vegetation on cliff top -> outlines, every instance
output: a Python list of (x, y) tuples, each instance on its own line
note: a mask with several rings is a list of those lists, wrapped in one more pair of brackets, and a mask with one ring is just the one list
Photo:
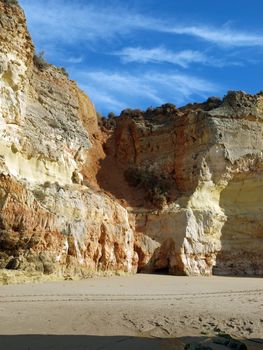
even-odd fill
[(18, 5), (19, 4), (17, 0), (3, 0), (4, 3), (8, 5)]
[[(41, 71), (43, 71), (49, 67), (50, 66), (51, 66), (47, 61), (44, 56), (45, 56), (45, 52), (43, 51), (41, 51), (41, 52), (37, 54), (37, 53), (34, 54), (33, 59), (34, 66)], [(68, 73), (64, 67), (55, 67), (56, 69), (60, 71), (60, 73), (69, 78), (69, 74)]]

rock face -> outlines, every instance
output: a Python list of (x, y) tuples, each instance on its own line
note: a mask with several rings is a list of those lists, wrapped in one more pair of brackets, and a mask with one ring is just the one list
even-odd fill
[[(159, 243), (160, 247), (155, 250), (151, 257), (145, 258), (147, 254), (142, 254), (144, 262), (139, 261), (139, 268), (155, 271), (165, 269), (173, 274), (209, 275), (213, 272), (220, 274), (263, 274), (262, 264), (263, 224), (262, 218), (263, 206), (262, 153), (263, 115), (262, 111), (263, 93), (253, 96), (240, 92), (230, 92), (223, 100), (209, 99), (206, 103), (190, 105), (180, 109), (167, 105), (146, 112), (134, 111), (124, 111), (117, 121), (117, 126), (111, 138), (111, 157), (115, 158), (120, 165), (119, 169), (126, 169), (132, 165), (148, 177), (151, 172), (170, 179), (171, 186), (169, 191), (163, 194), (167, 200), (160, 210), (152, 208), (143, 209), (139, 199), (131, 211), (135, 215), (136, 231)], [(135, 190), (145, 191), (142, 181)], [(119, 198), (123, 194), (116, 191), (115, 195)], [(111, 188), (102, 182), (102, 186)]]
[(93, 190), (83, 183), (82, 166), (89, 163), (87, 156), (98, 131), (96, 112), (91, 102), (78, 88), (74, 82), (69, 81), (62, 70), (46, 63), (40, 68), (33, 64), (34, 48), (27, 30), (24, 15), (21, 9), (15, 5), (9, 5), (4, 1), (0, 1), (0, 40), (1, 44), (0, 61), (0, 162), (1, 166), (0, 185), (0, 267), (14, 270), (21, 269), (29, 274), (36, 271), (63, 276), (73, 277), (77, 275), (86, 276), (98, 271), (135, 272), (137, 264), (137, 255), (134, 251), (134, 234), (129, 223), (127, 210), (101, 191)]
[(35, 273), (64, 278), (84, 277), (99, 273), (134, 273), (138, 271), (166, 271), (173, 274), (201, 275), (220, 274), (263, 274), (263, 174), (263, 94), (253, 96), (240, 92), (231, 92), (222, 100), (211, 98), (205, 103), (189, 105), (179, 109), (170, 104), (144, 112), (137, 110), (125, 110), (119, 117), (104, 121), (98, 126), (96, 112), (90, 100), (66, 75), (64, 70), (48, 64), (34, 55), (34, 48), (27, 30), (23, 10), (11, 1), (0, 0), (0, 247), (0, 268), (5, 277), (8, 269), (29, 276)]

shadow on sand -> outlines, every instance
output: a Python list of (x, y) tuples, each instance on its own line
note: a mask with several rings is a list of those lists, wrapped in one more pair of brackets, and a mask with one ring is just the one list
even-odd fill
[[(214, 344), (209, 337), (195, 337), (173, 338), (149, 338), (125, 336), (99, 336), (65, 335), (4, 335), (0, 337), (0, 350), (73, 350), (124, 350), (184, 350), (186, 344), (193, 343), (199, 343), (210, 347), (215, 350), (225, 350), (229, 349), (224, 346)], [(263, 340), (257, 339), (252, 339), (246, 342), (248, 350), (263, 350)]]

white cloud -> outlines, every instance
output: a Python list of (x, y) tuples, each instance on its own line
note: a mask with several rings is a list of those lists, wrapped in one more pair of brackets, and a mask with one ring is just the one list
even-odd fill
[(217, 63), (213, 59), (206, 57), (206, 55), (198, 51), (190, 50), (185, 50), (177, 52), (174, 52), (161, 47), (154, 48), (150, 49), (146, 49), (139, 47), (127, 47), (114, 54), (121, 56), (124, 63), (130, 62), (149, 63), (149, 62), (158, 63), (163, 63), (163, 62), (175, 64), (180, 66), (186, 68), (192, 63), (210, 64), (211, 65)]
[[(92, 100), (95, 105), (97, 110), (100, 111), (100, 106), (102, 106), (109, 111), (119, 112), (127, 107), (124, 102), (120, 100), (116, 97), (110, 92), (106, 90), (108, 89), (101, 89), (101, 87), (97, 84), (92, 83), (88, 86), (84, 84), (80, 84), (80, 86), (83, 90), (87, 92), (89, 96)], [(104, 107), (107, 106), (106, 108)]]
[(105, 72), (95, 71), (87, 74), (87, 79), (93, 83), (97, 84), (103, 89), (101, 90), (111, 91), (118, 94), (119, 96), (134, 97), (142, 96), (151, 100), (155, 103), (160, 104), (163, 100), (159, 96), (159, 91), (156, 90), (156, 87), (149, 83), (149, 78), (145, 75), (139, 75), (134, 76), (128, 73), (123, 74), (119, 73)]
[[(47, 57), (51, 62), (66, 65), (72, 75), (88, 93), (97, 105), (103, 108), (117, 112), (126, 107), (135, 107), (146, 103), (155, 105), (167, 102), (182, 104), (193, 97), (205, 98), (210, 95), (218, 92), (219, 88), (213, 83), (190, 74), (181, 74), (174, 71), (164, 73), (162, 69), (149, 72), (135, 73), (106, 71), (101, 68), (104, 63), (99, 53), (104, 53), (103, 59), (107, 59), (106, 54), (118, 54), (125, 62), (158, 63), (168, 62), (186, 68), (193, 63), (220, 67), (230, 63), (239, 65), (241, 54), (231, 57), (233, 52), (238, 53), (237, 47), (254, 47), (263, 47), (263, 34), (250, 31), (235, 30), (229, 26), (214, 26), (201, 23), (194, 25), (184, 22), (179, 23), (175, 18), (153, 18), (145, 14), (138, 13), (124, 2), (116, 0), (96, 0), (85, 1), (55, 0), (19, 0), (25, 10), (30, 30), (39, 50), (46, 49)], [(175, 36), (186, 36), (187, 50), (173, 51), (162, 46), (157, 42), (155, 47), (149, 49), (133, 46), (143, 36), (151, 35), (156, 41), (164, 36), (154, 36), (153, 33), (169, 33), (169, 46)], [(203, 52), (198, 51), (196, 39), (225, 48), (235, 48), (234, 50), (217, 50), (206, 45)], [(107, 67), (115, 63), (112, 57), (108, 57)], [(88, 72), (84, 71), (91, 52), (89, 63)], [(208, 53), (212, 48), (214, 57), (209, 57)], [(123, 44), (128, 47), (116, 52)], [(75, 64), (79, 66), (72, 70)], [(65, 53), (69, 53), (69, 58)]]
[(218, 92), (219, 87), (209, 81), (193, 76), (177, 73), (166, 73), (146, 72), (134, 75), (127, 72), (117, 73), (109, 71), (95, 71), (93, 72), (75, 72), (74, 74), (78, 76), (78, 80), (83, 83), (81, 85), (94, 102), (96, 106), (102, 106), (106, 107), (108, 111), (111, 110), (118, 113), (120, 110), (128, 107), (135, 108), (139, 106), (141, 101), (146, 101), (145, 107), (151, 105), (155, 106), (160, 105), (166, 102), (172, 102), (176, 104), (182, 104), (189, 100), (193, 96), (197, 96), (201, 99), (205, 99), (210, 95)]
[(59, 42), (69, 43), (90, 41), (93, 42), (98, 39), (108, 40), (117, 36), (121, 36), (130, 32), (131, 30), (142, 27), (141, 23), (144, 19), (142, 15), (131, 13), (130, 15), (128, 10), (122, 7), (115, 7), (105, 4), (105, 6), (97, 6), (79, 1), (71, 2), (73, 1), (59, 0), (55, 1), (49, 0), (40, 0), (36, 1), (28, 0), (20, 0), (21, 5), (25, 10), (33, 36), (38, 40), (44, 42), (52, 40)]
[(103, 40), (107, 40), (129, 34), (137, 30), (141, 30), (191, 36), (220, 46), (233, 47), (244, 47), (263, 46), (263, 34), (235, 30), (224, 25), (215, 27), (202, 24), (194, 25), (185, 25), (184, 23), (173, 25), (175, 18), (172, 23), (171, 21), (153, 18), (135, 12), (123, 5), (113, 7), (106, 4), (94, 6), (89, 3), (74, 1), (58, 0), (54, 1), (50, 0), (40, 0), (36, 1), (28, 0), (20, 0), (21, 4), (26, 12), (31, 30), (35, 39), (39, 42), (53, 41), (60, 42), (94, 42), (99, 39)]
[(74, 57), (70, 57), (66, 59), (63, 60), (66, 62), (72, 64), (79, 64), (83, 62), (84, 60), (83, 56), (76, 57), (72, 56)]
[(196, 25), (198, 26), (179, 26), (171, 27), (161, 26), (159, 27), (160, 31), (182, 35), (188, 35), (196, 37), (204, 40), (211, 43), (223, 46), (240, 47), (244, 47), (263, 46), (263, 34), (249, 33), (237, 30), (223, 26), (216, 28), (212, 26)]

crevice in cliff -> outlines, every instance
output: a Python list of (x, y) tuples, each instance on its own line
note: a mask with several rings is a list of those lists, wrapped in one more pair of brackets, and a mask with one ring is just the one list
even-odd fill
[(128, 128), (129, 132), (132, 142), (133, 149), (134, 153), (133, 164), (136, 164), (137, 162), (137, 153), (136, 142), (135, 137), (133, 133), (132, 127), (131, 126)]

